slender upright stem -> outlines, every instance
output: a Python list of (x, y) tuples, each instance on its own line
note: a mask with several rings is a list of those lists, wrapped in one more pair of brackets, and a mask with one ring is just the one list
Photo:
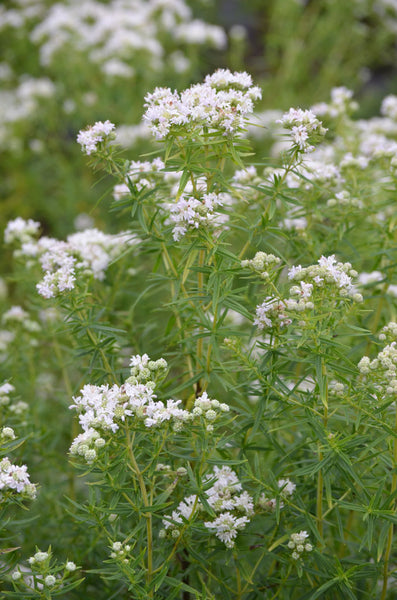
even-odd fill
[[(149, 507), (150, 503), (144, 479), (140, 470), (133, 451), (133, 444), (128, 427), (126, 428), (128, 455), (134, 472), (137, 478), (141, 493), (143, 502), (145, 507)], [(147, 538), (147, 569), (146, 580), (149, 585), (151, 583), (153, 571), (153, 545), (152, 522), (152, 516), (150, 512), (143, 514), (146, 520)], [(153, 589), (149, 593), (149, 597), (153, 599)]]
[[(323, 489), (324, 485), (322, 469), (320, 468), (318, 473), (317, 486), (316, 513), (318, 530), (321, 537), (323, 536)], [(328, 423), (328, 386), (326, 368), (323, 357), (321, 361), (322, 376), (325, 381), (323, 396), (321, 399), (324, 407), (323, 418), (323, 425), (325, 430)], [(319, 442), (318, 451), (318, 459), (320, 463), (323, 459), (323, 454), (321, 449), (321, 445)]]
[[(62, 355), (62, 352), (55, 334), (55, 332), (52, 337), (52, 346), (54, 350), (60, 369), (61, 369), (63, 381), (65, 386), (68, 397), (71, 401), (73, 394), (73, 390), (71, 382), (69, 375), (65, 366), (65, 362)], [(69, 494), (71, 499), (74, 500), (75, 498), (75, 479), (74, 470), (71, 470), (68, 477), (69, 481)], [(73, 418), (71, 426), (71, 440), (74, 440), (77, 436), (79, 431), (79, 427), (78, 423), (77, 418)]]
[(236, 600), (241, 600), (242, 596), (241, 577), (239, 568), (238, 563), (238, 558), (236, 553), (235, 560), (236, 577), (237, 587), (236, 596)]
[[(201, 249), (199, 253), (198, 268), (198, 292), (199, 304), (201, 308), (203, 303), (204, 279), (204, 275), (202, 269), (204, 265), (205, 259), (205, 250)], [(203, 328), (204, 327), (200, 326), (199, 331), (199, 337), (197, 341), (197, 361), (198, 367), (200, 370), (200, 364), (202, 360), (203, 354), (203, 338), (202, 336)], [(197, 396), (202, 389), (202, 384), (199, 379), (197, 386), (196, 392)]]
[[(186, 359), (189, 376), (193, 380), (194, 374), (192, 360), (190, 354), (186, 352)], [(179, 313), (177, 309), (174, 309), (174, 313), (177, 326), (183, 337), (183, 326), (181, 318)], [(165, 254), (163, 254), (163, 261), (165, 266), (167, 270), (172, 270), (172, 263), (170, 258), (168, 252)], [(175, 295), (175, 286), (173, 281), (171, 279), (171, 296), (174, 297)]]

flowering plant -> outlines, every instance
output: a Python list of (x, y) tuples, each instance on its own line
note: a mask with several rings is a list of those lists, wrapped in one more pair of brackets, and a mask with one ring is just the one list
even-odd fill
[[(385, 600), (393, 584), (393, 545), (397, 482), (397, 451), (395, 414), (396, 358), (394, 216), (388, 209), (396, 181), (393, 155), (397, 128), (391, 128), (396, 98), (389, 97), (382, 107), (385, 116), (374, 122), (352, 120), (353, 101), (346, 91), (333, 92), (329, 108), (293, 109), (276, 120), (284, 129), (277, 159), (262, 165), (244, 164), (251, 155), (246, 129), (261, 93), (248, 74), (221, 69), (180, 93), (161, 87), (146, 95), (144, 117), (158, 142), (158, 156), (133, 161), (120, 154), (111, 121), (99, 121), (78, 133), (78, 143), (92, 165), (113, 177), (112, 216), (122, 222), (121, 233), (106, 234), (92, 227), (61, 240), (41, 234), (39, 222), (16, 218), (4, 230), (16, 263), (15, 279), (31, 301), (4, 309), (0, 337), (4, 381), (0, 390), (2, 460), (0, 464), (1, 499), (5, 512), (44, 501), (53, 481), (42, 480), (36, 463), (20, 466), (8, 456), (43, 443), (45, 432), (31, 426), (49, 412), (48, 402), (58, 401), (52, 429), (60, 434), (48, 439), (48, 446), (63, 448), (62, 470), (56, 482), (68, 498), (59, 510), (65, 536), (76, 553), (58, 567), (49, 551), (34, 550), (26, 568), (9, 547), (3, 568), (7, 596), (48, 598), (64, 594), (68, 599), (95, 592), (98, 598), (166, 598), (295, 599), (379, 597)], [(13, 392), (28, 396), (33, 388), (41, 401), (37, 404), (10, 400)], [(372, 344), (387, 343), (371, 360)], [(75, 579), (79, 564), (86, 580)]]

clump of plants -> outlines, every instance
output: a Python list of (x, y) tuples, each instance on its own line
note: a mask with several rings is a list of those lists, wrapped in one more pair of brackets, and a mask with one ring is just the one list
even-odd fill
[[(3, 383), (0, 391), (2, 459), (0, 466), (3, 519), (3, 597), (38, 598), (96, 596), (100, 598), (216, 598), (241, 599), (392, 598), (395, 591), (394, 536), (397, 480), (396, 357), (395, 215), (391, 207), (396, 181), (397, 98), (390, 96), (382, 104), (382, 117), (361, 121), (351, 118), (355, 107), (350, 90), (335, 88), (330, 102), (307, 110), (292, 108), (278, 119), (280, 138), (270, 161), (253, 155), (245, 131), (262, 92), (247, 73), (220, 69), (182, 92), (160, 87), (146, 95), (144, 119), (157, 140), (157, 150), (139, 160), (125, 159), (115, 141), (115, 125), (109, 121), (98, 121), (79, 132), (78, 141), (94, 170), (115, 178), (109, 214), (121, 233), (109, 234), (90, 228), (61, 240), (42, 234), (39, 222), (18, 218), (8, 224), (4, 236), (14, 253), (13, 284), (21, 305), (4, 306), (0, 342)], [(22, 507), (30, 506), (35, 525), (20, 524)]]

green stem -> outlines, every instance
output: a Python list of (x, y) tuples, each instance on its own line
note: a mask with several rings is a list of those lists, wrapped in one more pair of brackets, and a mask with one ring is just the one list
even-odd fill
[[(171, 551), (167, 557), (164, 561), (153, 573), (154, 574), (162, 569), (164, 564), (168, 564), (176, 552), (181, 541), (184, 535), (184, 533), (195, 516), (199, 500), (198, 494), (195, 499), (190, 516), (186, 523), (181, 527), (179, 535), (175, 542), (173, 547)], [(202, 451), (200, 460), (199, 469), (199, 477), (201, 481), (204, 467), (206, 463), (209, 452)]]
[[(173, 266), (171, 260), (163, 242), (162, 246), (164, 246), (165, 252), (163, 255), (163, 261), (166, 269), (172, 271), (177, 277), (176, 269), (172, 270)], [(186, 359), (189, 376), (192, 380), (194, 378), (194, 374), (192, 360), (188, 351), (186, 354)], [(174, 309), (174, 313), (177, 326), (183, 338), (185, 337), (183, 331), (183, 327), (181, 318), (179, 313), (177, 309)], [(175, 295), (175, 284), (171, 279), (171, 295), (173, 299)], [(182, 289), (184, 289), (183, 286), (182, 284)]]
[[(204, 267), (205, 259), (205, 250), (201, 249), (199, 253), (198, 268), (198, 292), (199, 304), (201, 308), (203, 304), (204, 277), (202, 269)], [(197, 341), (197, 364), (199, 369), (201, 370), (201, 363), (203, 355), (203, 336), (201, 335), (203, 332), (203, 328), (204, 327), (200, 326), (199, 331), (199, 337)], [(202, 390), (202, 383), (200, 379), (197, 383), (196, 392), (197, 396)]]
[[(54, 352), (58, 362), (59, 367), (61, 371), (63, 380), (69, 400), (73, 398), (73, 390), (70, 378), (65, 365), (60, 347), (57, 339), (55, 333), (54, 333), (52, 337), (53, 345)], [(74, 470), (71, 470), (69, 474), (69, 495), (72, 500), (75, 500), (76, 497), (75, 492), (75, 479)], [(77, 436), (80, 430), (77, 418), (73, 417), (71, 425), (71, 440), (74, 440)]]
[(265, 555), (268, 551), (268, 548), (265, 547), (263, 551), (254, 566), (247, 580), (247, 582), (244, 587), (241, 591), (241, 597), (245, 593), (250, 585), (254, 585), (252, 580), (255, 573), (263, 559)]
[[(316, 513), (317, 517), (318, 531), (321, 537), (323, 537), (323, 489), (324, 485), (322, 469), (320, 469), (318, 473), (317, 486)], [(325, 363), (323, 357), (321, 360), (322, 375), (325, 381), (324, 398), (322, 398), (323, 406), (324, 406), (323, 421), (324, 430), (326, 429), (328, 422), (328, 386), (326, 368)], [(321, 449), (321, 445), (319, 442), (318, 453), (318, 458), (320, 463), (323, 459), (323, 454)]]
[[(150, 503), (144, 479), (140, 470), (133, 451), (133, 440), (131, 440), (130, 432), (128, 426), (126, 426), (127, 443), (128, 455), (134, 472), (138, 480), (143, 502), (145, 507), (149, 507)], [(150, 512), (143, 515), (146, 519), (147, 539), (147, 573), (146, 580), (149, 585), (151, 583), (153, 572), (153, 544), (152, 521), (152, 516)], [(153, 588), (149, 593), (149, 598), (153, 598)]]
[(238, 560), (237, 553), (234, 558), (235, 559), (236, 575), (237, 588), (236, 595), (236, 600), (241, 600), (242, 596), (241, 579), (240, 571), (238, 565)]

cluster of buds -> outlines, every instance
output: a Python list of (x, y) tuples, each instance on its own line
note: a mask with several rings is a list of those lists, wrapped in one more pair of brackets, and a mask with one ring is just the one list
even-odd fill
[(344, 209), (347, 207), (362, 209), (363, 205), (362, 201), (357, 198), (351, 196), (349, 192), (345, 190), (335, 193), (335, 196), (327, 201), (327, 206), (332, 208), (333, 207), (340, 207)]
[(206, 427), (207, 431), (213, 431), (213, 427), (212, 423), (215, 421), (219, 414), (229, 412), (230, 408), (226, 403), (220, 403), (218, 400), (209, 398), (207, 393), (203, 392), (201, 396), (195, 400), (193, 409), (192, 410), (192, 415), (195, 417), (203, 417), (207, 423)]
[(281, 259), (272, 254), (268, 254), (261, 251), (256, 253), (253, 259), (249, 260), (243, 260), (240, 265), (244, 268), (248, 267), (249, 268), (260, 275), (261, 278), (266, 279), (269, 277), (269, 270), (273, 269), (281, 263)]
[[(67, 560), (63, 566), (52, 563), (52, 556), (51, 547), (46, 551), (42, 551), (38, 549), (35, 554), (28, 559), (29, 569), (22, 565), (18, 565), (11, 574), (12, 581), (19, 586), (23, 586), (29, 590), (35, 589), (39, 590), (45, 588), (52, 588), (51, 593), (58, 589), (62, 588), (66, 579), (78, 568), (74, 562)], [(47, 597), (50, 592), (44, 592), (43, 597)]]
[(383, 327), (380, 334), (379, 333), (379, 338), (382, 342), (383, 341), (387, 340), (392, 341), (397, 339), (397, 323), (392, 321), (387, 324), (387, 325)]
[(90, 464), (97, 458), (97, 450), (105, 445), (106, 442), (95, 429), (89, 427), (89, 429), (75, 438), (70, 448), (70, 452), (72, 456), (82, 456)]
[(131, 551), (131, 546), (127, 544), (123, 545), (123, 543), (118, 541), (117, 541), (112, 544), (111, 549), (112, 547), (112, 551), (110, 554), (110, 558), (120, 560), (125, 563), (129, 563), (128, 562), (127, 554)]
[(346, 387), (343, 383), (336, 381), (331, 381), (329, 384), (328, 389), (328, 393), (333, 396), (339, 397), (343, 397), (345, 392)]
[(130, 361), (131, 375), (126, 382), (132, 384), (145, 383), (149, 381), (155, 381), (164, 376), (167, 367), (167, 363), (165, 359), (161, 358), (155, 361), (151, 360), (147, 354), (139, 355), (132, 356)]
[[(290, 297), (286, 299), (267, 297), (263, 303), (257, 306), (255, 324), (260, 329), (286, 326), (292, 323), (291, 312), (300, 313), (308, 310), (312, 310), (318, 305), (324, 309), (324, 305), (328, 304), (333, 311), (339, 304), (341, 298), (349, 298), (356, 302), (362, 301), (362, 295), (356, 292), (352, 282), (352, 277), (356, 277), (357, 273), (350, 263), (337, 262), (334, 255), (327, 257), (322, 256), (317, 263), (304, 268), (300, 265), (291, 267), (288, 273), (288, 279), (294, 283), (289, 290)], [(298, 324), (303, 327), (307, 324), (302, 320)]]
[(307, 541), (309, 534), (305, 531), (300, 531), (299, 533), (295, 533), (291, 534), (290, 539), (288, 543), (288, 548), (292, 549), (292, 558), (295, 560), (300, 560), (304, 552), (310, 552), (313, 550), (313, 546)]

